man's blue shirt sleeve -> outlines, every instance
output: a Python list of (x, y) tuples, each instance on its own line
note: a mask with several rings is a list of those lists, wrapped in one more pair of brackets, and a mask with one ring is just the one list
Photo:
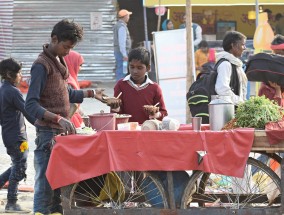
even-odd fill
[(28, 93), (26, 98), (25, 107), (26, 110), (28, 114), (38, 119), (43, 119), (44, 114), (46, 110), (45, 108), (44, 108), (39, 104), (40, 96), (45, 86), (45, 85), (47, 78), (47, 73), (44, 66), (41, 64), (34, 64), (31, 69), (31, 80)]
[(68, 85), (69, 99), (70, 103), (82, 103), (84, 98), (83, 91), (84, 90), (77, 90), (73, 89), (69, 86)]

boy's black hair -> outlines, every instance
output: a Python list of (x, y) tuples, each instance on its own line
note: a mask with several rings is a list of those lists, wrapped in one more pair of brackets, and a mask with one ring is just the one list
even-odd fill
[(63, 19), (54, 26), (52, 31), (51, 36), (52, 38), (55, 34), (57, 36), (58, 42), (65, 41), (72, 41), (72, 43), (76, 43), (81, 41), (83, 37), (83, 28), (78, 24), (73, 21), (69, 21), (68, 19)]
[(7, 58), (9, 59), (5, 59), (0, 62), (0, 70), (1, 80), (14, 80), (17, 76), (22, 67), (21, 63), (17, 62), (16, 60), (12, 58)]
[(131, 62), (133, 60), (138, 60), (143, 64), (147, 66), (151, 65), (150, 64), (150, 53), (147, 49), (142, 47), (137, 47), (139, 48), (135, 48), (131, 50), (128, 56), (128, 62)]
[(284, 36), (279, 34), (277, 34), (274, 38), (272, 42), (271, 43), (272, 45), (276, 45), (283, 44), (284, 42)]
[(222, 44), (224, 51), (225, 51), (229, 52), (232, 48), (232, 44), (236, 44), (238, 42), (244, 40), (242, 39), (246, 39), (246, 36), (241, 33), (237, 31), (228, 31), (225, 35), (225, 36), (223, 40), (223, 44)]

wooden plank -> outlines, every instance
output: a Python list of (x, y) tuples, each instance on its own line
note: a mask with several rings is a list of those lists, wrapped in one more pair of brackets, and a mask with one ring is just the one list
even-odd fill
[(254, 137), (254, 142), (251, 151), (258, 151), (275, 152), (280, 152), (284, 151), (284, 140), (277, 144), (271, 145), (268, 140), (265, 130), (255, 130)]

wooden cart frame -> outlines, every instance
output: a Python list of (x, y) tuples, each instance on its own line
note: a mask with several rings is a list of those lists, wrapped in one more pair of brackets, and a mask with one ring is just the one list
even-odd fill
[[(281, 199), (281, 206), (279, 207), (263, 209), (264, 208), (258, 208), (240, 209), (236, 210), (232, 209), (208, 208), (198, 208), (180, 209), (176, 209), (175, 204), (173, 193), (173, 187), (172, 172), (167, 172), (168, 178), (168, 183), (169, 203), (170, 209), (128, 209), (124, 210), (110, 209), (71, 209), (65, 208), (64, 213), (68, 215), (89, 215), (93, 214), (100, 215), (114, 215), (112, 214), (121, 215), (128, 215), (132, 214), (143, 215), (187, 215), (191, 214), (198, 215), (208, 215), (206, 214), (215, 215), (227, 215), (231, 214), (246, 215), (271, 215), (284, 214), (284, 198), (282, 194)], [(265, 131), (256, 130), (255, 133), (254, 142), (252, 147), (251, 152), (260, 152), (273, 153), (284, 152), (284, 140), (278, 144), (272, 145), (269, 144)], [(282, 158), (281, 165), (281, 193), (284, 193), (284, 162)]]

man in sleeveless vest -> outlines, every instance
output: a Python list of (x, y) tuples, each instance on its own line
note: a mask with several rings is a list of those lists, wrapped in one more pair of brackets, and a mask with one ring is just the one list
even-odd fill
[(128, 61), (128, 54), (131, 48), (131, 40), (127, 25), (128, 22), (132, 13), (124, 9), (123, 9), (118, 12), (118, 20), (114, 27), (114, 54), (116, 62), (116, 81), (120, 80), (120, 79), (125, 77), (126, 74), (123, 73), (123, 61)]
[[(202, 30), (201, 26), (196, 23), (192, 23), (193, 38), (193, 42), (194, 50), (195, 52), (198, 48), (199, 43), (202, 41)], [(183, 22), (179, 27), (180, 29), (185, 28), (186, 28), (186, 15), (184, 15), (183, 18)]]
[(43, 50), (33, 64), (31, 70), (31, 81), (25, 104), (25, 108), (28, 113), (37, 119), (35, 123), (36, 131), (36, 137), (35, 141), (36, 147), (34, 154), (35, 179), (34, 196), (34, 212), (36, 215), (47, 214), (63, 214), (60, 196), (60, 189), (52, 190), (45, 175), (52, 148), (54, 136), (63, 133), (68, 134), (72, 134), (76, 133), (75, 127), (70, 121), (68, 114), (70, 110), (70, 103), (82, 103), (84, 98), (91, 97), (103, 101), (102, 97), (103, 95), (102, 90), (76, 90), (68, 88), (67, 81), (69, 74), (64, 58), (75, 45), (83, 39), (83, 30), (81, 26), (72, 21), (65, 19), (56, 24), (52, 30), (50, 43), (43, 45)]

